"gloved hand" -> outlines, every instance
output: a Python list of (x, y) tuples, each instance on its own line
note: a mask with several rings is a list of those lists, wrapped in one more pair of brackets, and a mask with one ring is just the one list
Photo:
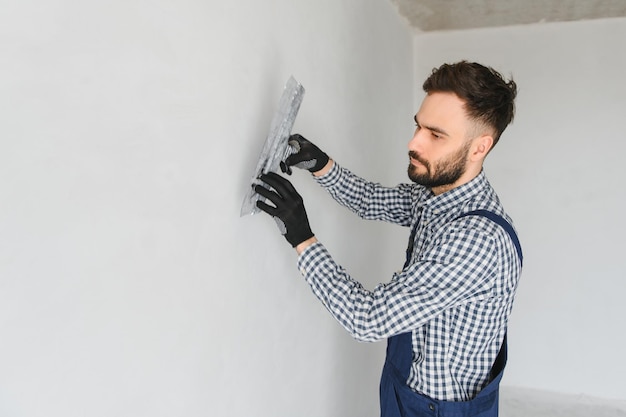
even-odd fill
[(315, 145), (299, 134), (295, 134), (290, 136), (288, 143), (293, 149), (294, 153), (288, 157), (282, 162), (280, 164), (282, 172), (291, 175), (291, 166), (295, 166), (302, 169), (306, 169), (313, 173), (319, 171), (328, 163), (329, 159), (328, 155), (322, 151)]
[(266, 198), (274, 204), (274, 206), (269, 205), (262, 201), (257, 201), (257, 207), (272, 216), (276, 222), (281, 232), (289, 243), (294, 247), (308, 239), (314, 236), (309, 225), (308, 219), (302, 199), (293, 186), (288, 180), (275, 173), (271, 172), (270, 173), (261, 175), (260, 180), (271, 187), (276, 191), (269, 190), (261, 185), (255, 185), (254, 188), (257, 193)]

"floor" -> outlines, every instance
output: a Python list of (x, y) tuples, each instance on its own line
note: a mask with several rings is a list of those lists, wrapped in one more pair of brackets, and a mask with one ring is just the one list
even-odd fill
[(618, 401), (598, 399), (583, 395), (571, 395), (551, 393), (523, 388), (501, 387), (500, 394), (500, 417), (626, 417), (626, 401)]

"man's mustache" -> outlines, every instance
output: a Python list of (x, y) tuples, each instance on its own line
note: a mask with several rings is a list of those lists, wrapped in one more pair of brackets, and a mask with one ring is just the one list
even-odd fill
[(415, 160), (416, 160), (427, 167), (429, 166), (428, 161), (426, 161), (420, 157), (418, 153), (414, 151), (409, 151), (408, 156), (409, 154), (409, 157)]

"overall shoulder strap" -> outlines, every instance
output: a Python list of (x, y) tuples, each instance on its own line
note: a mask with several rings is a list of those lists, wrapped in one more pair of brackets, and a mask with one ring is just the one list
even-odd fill
[[(501, 216), (493, 212), (484, 209), (482, 210), (476, 210), (462, 214), (457, 218), (462, 218), (467, 216), (476, 215), (485, 217), (500, 225), (509, 235), (516, 249), (521, 263), (523, 264), (523, 255), (521, 245), (515, 230), (509, 222)], [(491, 377), (492, 381), (500, 375), (504, 369), (507, 359), (507, 335), (505, 334), (501, 348), (493, 365), (491, 371)]]
[(509, 235), (517, 251), (521, 263), (523, 264), (523, 255), (521, 245), (517, 235), (510, 223), (501, 216), (493, 212), (486, 210), (482, 209), (468, 212), (461, 215), (457, 218), (462, 218), (467, 216), (476, 215), (485, 217), (493, 221), (502, 227)]

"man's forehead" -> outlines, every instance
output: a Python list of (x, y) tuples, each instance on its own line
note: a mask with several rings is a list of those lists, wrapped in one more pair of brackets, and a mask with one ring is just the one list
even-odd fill
[(419, 119), (420, 117), (447, 118), (454, 117), (467, 119), (467, 114), (465, 108), (465, 102), (455, 94), (450, 92), (434, 92), (425, 96), (418, 111), (415, 116)]
[(459, 130), (465, 131), (471, 123), (470, 119), (467, 115), (464, 101), (455, 94), (450, 92), (433, 92), (425, 96), (420, 107), (414, 118), (417, 124), (423, 127), (427, 127), (432, 130), (453, 134), (453, 132), (461, 133)]

